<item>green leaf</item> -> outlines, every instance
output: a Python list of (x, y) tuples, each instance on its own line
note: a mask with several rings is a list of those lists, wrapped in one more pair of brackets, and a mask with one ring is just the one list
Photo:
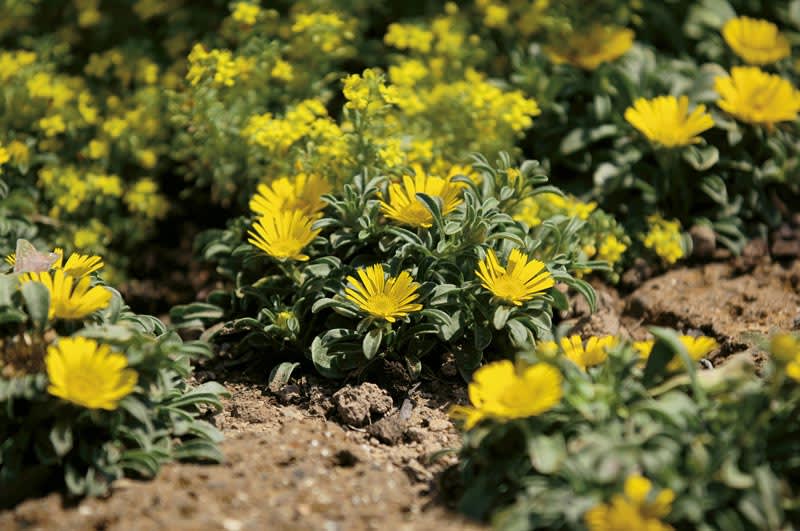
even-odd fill
[(12, 297), (19, 287), (19, 279), (14, 275), (0, 275), (0, 306), (13, 306)]
[(532, 335), (530, 331), (523, 323), (515, 319), (511, 320), (507, 321), (506, 325), (508, 329), (509, 337), (514, 347), (520, 348), (531, 343)]
[(212, 304), (200, 302), (197, 302), (186, 305), (175, 306), (170, 312), (170, 316), (174, 325), (180, 328), (200, 328), (219, 320), (224, 316), (224, 310), (220, 307)]
[(21, 290), (27, 309), (29, 315), (36, 326), (42, 330), (47, 323), (50, 301), (50, 295), (49, 291), (45, 285), (39, 282), (28, 281), (22, 284)]
[(70, 423), (66, 420), (58, 420), (50, 431), (49, 438), (55, 452), (60, 457), (64, 456), (73, 448), (73, 436)]
[(122, 455), (119, 463), (122, 468), (131, 471), (144, 478), (153, 478), (159, 471), (161, 462), (153, 453), (145, 450), (136, 449), (125, 451)]
[(442, 227), (444, 226), (444, 222), (441, 209), (441, 199), (436, 196), (432, 196), (424, 193), (418, 192), (415, 197), (422, 202), (432, 215), (437, 226)]
[(320, 335), (313, 339), (310, 349), (311, 353), (311, 358), (318, 372), (323, 376), (327, 378), (338, 379), (345, 377), (347, 374), (336, 368), (334, 360), (334, 356), (330, 355), (328, 348)]
[(479, 352), (483, 352), (489, 345), (493, 338), (492, 330), (485, 326), (476, 324), (473, 331), (475, 349)]
[(512, 308), (510, 307), (500, 305), (496, 308), (493, 317), (493, 325), (496, 330), (501, 330), (505, 325), (509, 317), (512, 310)]
[(482, 351), (473, 349), (463, 345), (461, 348), (455, 349), (453, 353), (456, 360), (456, 366), (465, 382), (470, 382), (472, 374), (480, 365), (483, 359), (483, 355)]
[(682, 158), (693, 168), (698, 171), (706, 171), (715, 165), (719, 160), (719, 151), (714, 145), (707, 145), (702, 147), (694, 146), (690, 146), (682, 151)]
[(133, 395), (128, 395), (121, 400), (119, 404), (120, 408), (128, 413), (145, 426), (148, 431), (153, 429), (151, 420), (150, 419), (150, 412), (145, 404)]
[(224, 439), (223, 433), (216, 427), (207, 421), (201, 420), (195, 420), (188, 429), (188, 433), (205, 440), (216, 443), (222, 442)]
[(273, 367), (268, 378), (268, 388), (274, 392), (279, 390), (289, 382), (292, 373), (296, 368), (300, 366), (300, 362), (283, 362)]
[(170, 401), (168, 405), (174, 408), (180, 408), (184, 409), (194, 407), (201, 405), (209, 405), (220, 411), (222, 406), (219, 398), (230, 395), (227, 391), (221, 384), (215, 382), (205, 382), (176, 399)]
[(535, 435), (528, 438), (528, 453), (531, 463), (536, 470), (543, 474), (552, 474), (556, 473), (567, 456), (566, 444), (563, 435), (556, 434), (551, 436), (543, 435)]
[(674, 343), (670, 338), (666, 341), (656, 341), (646, 364), (643, 377), (643, 381), (647, 387), (651, 387), (652, 383), (660, 379), (664, 376), (666, 367), (671, 360), (675, 357), (676, 353), (682, 346), (676, 336)]
[(718, 475), (723, 484), (734, 489), (748, 489), (756, 483), (753, 477), (741, 471), (738, 467), (736, 463), (738, 457), (738, 453), (731, 453), (725, 460), (719, 470)]
[(562, 292), (556, 289), (548, 291), (553, 299), (553, 307), (558, 310), (563, 311), (569, 311), (569, 302), (567, 296)]
[[(682, 359), (685, 369), (691, 380), (692, 389), (694, 397), (698, 404), (703, 405), (707, 403), (707, 394), (699, 383), (697, 377), (697, 370), (696, 363), (689, 355), (683, 343), (676, 332), (669, 329), (657, 327), (649, 327), (650, 331), (656, 339), (652, 355), (655, 354), (660, 342), (664, 344), (661, 348), (666, 348)], [(648, 364), (645, 369), (645, 382), (649, 373), (652, 377), (654, 374), (648, 372), (650, 363), (648, 359)], [(662, 361), (666, 353), (662, 353), (658, 355)]]
[(380, 348), (383, 336), (383, 329), (377, 328), (369, 331), (364, 337), (362, 344), (362, 349), (365, 357), (369, 360), (373, 358), (376, 355)]

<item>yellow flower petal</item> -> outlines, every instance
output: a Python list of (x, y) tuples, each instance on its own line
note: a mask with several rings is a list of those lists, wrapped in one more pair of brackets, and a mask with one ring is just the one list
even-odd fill
[(91, 339), (75, 337), (73, 338), (61, 338), (56, 345), (51, 345), (45, 358), (45, 363), (49, 381), (48, 392), (52, 395), (87, 408), (113, 410), (117, 408), (120, 400), (132, 392), (138, 380), (137, 372), (128, 368), (127, 360), (123, 354), (113, 353), (108, 345), (102, 345)]
[(382, 264), (377, 264), (357, 271), (358, 279), (352, 276), (346, 277), (349, 286), (345, 287), (345, 297), (354, 303), (363, 311), (375, 317), (380, 318), (392, 323), (398, 318), (406, 317), (410, 313), (422, 310), (422, 305), (414, 302), (419, 298), (417, 291), (419, 286), (407, 271), (403, 271), (396, 277), (386, 278)]

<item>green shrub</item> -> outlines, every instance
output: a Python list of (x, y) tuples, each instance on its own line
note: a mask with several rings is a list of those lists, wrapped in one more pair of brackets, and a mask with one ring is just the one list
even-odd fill
[(456, 407), (454, 415), (464, 419), (465, 433), (458, 468), (464, 488), (459, 507), (468, 514), (483, 519), (490, 518), (499, 529), (612, 529), (614, 521), (631, 528), (754, 529), (781, 529), (800, 518), (796, 482), (799, 469), (796, 417), (800, 403), (799, 381), (800, 343), (790, 336), (777, 336), (772, 345), (772, 358), (758, 376), (749, 352), (732, 357), (723, 367), (702, 371), (695, 368), (696, 361), (717, 347), (711, 338), (689, 338), (664, 329), (651, 329), (658, 341), (629, 344), (612, 338), (594, 338), (583, 344), (578, 336), (555, 343), (540, 344), (536, 352), (521, 353), (516, 367), (510, 362), (489, 365), (476, 372), (470, 387), (471, 406)]
[(220, 461), (222, 457), (216, 445), (221, 439), (221, 432), (200, 417), (210, 408), (219, 410), (224, 389), (213, 381), (193, 388), (186, 382), (191, 374), (190, 360), (212, 356), (207, 343), (185, 342), (156, 318), (132, 313), (115, 290), (102, 283), (93, 273), (104, 265), (98, 256), (72, 255), (65, 262), (59, 253), (40, 253), (20, 243), (13, 271), (0, 275), (0, 463), (0, 506), (13, 505), (26, 497), (61, 488), (70, 496), (99, 495), (107, 493), (113, 481), (123, 476), (153, 478), (162, 464), (177, 459)]

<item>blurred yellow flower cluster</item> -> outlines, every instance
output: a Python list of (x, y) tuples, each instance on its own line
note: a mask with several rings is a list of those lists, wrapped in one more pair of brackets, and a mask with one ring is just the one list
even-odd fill
[(668, 264), (673, 264), (686, 255), (681, 234), (681, 224), (676, 220), (668, 220), (656, 214), (648, 217), (649, 231), (642, 236), (642, 240), (645, 247), (651, 249)]

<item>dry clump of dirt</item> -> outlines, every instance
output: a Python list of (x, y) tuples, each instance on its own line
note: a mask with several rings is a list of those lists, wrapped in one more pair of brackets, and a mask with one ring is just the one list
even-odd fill
[[(74, 508), (63, 508), (58, 494), (23, 503), (10, 512), (0, 513), (0, 529), (48, 529), (71, 530), (93, 529), (248, 530), (296, 530), (423, 529), (454, 530), (483, 528), (437, 504), (436, 475), (456, 460), (453, 454), (433, 461), (433, 453), (458, 446), (459, 436), (447, 416), (448, 403), (465, 400), (463, 384), (428, 382), (410, 390), (397, 404), (385, 391), (370, 383), (345, 387), (346, 392), (333, 393), (336, 388), (303, 378), (272, 395), (263, 384), (228, 383), (232, 395), (224, 411), (214, 419), (227, 438), (221, 445), (227, 462), (220, 466), (177, 464), (166, 466), (155, 480), (147, 482), (124, 480), (117, 482), (112, 496), (107, 499), (86, 499)], [(364, 427), (348, 426), (340, 416), (352, 421), (354, 413), (365, 409), (371, 413)], [(393, 422), (394, 435), (388, 440), (383, 431), (374, 429), (383, 422)], [(372, 407), (375, 397), (380, 398), (377, 410)]]
[(648, 325), (670, 327), (684, 333), (710, 335), (719, 341), (721, 348), (711, 360), (717, 366), (732, 354), (749, 350), (757, 360), (762, 357), (760, 343), (773, 332), (797, 330), (800, 326), (800, 260), (782, 264), (766, 258), (755, 260), (744, 258), (727, 262), (677, 268), (644, 282), (629, 294), (621, 297), (613, 287), (597, 285), (598, 307), (594, 314), (589, 314), (587, 304), (581, 300), (575, 300), (573, 312), (566, 317), (572, 333), (589, 334), (613, 334), (636, 339), (645, 339), (648, 335)]

